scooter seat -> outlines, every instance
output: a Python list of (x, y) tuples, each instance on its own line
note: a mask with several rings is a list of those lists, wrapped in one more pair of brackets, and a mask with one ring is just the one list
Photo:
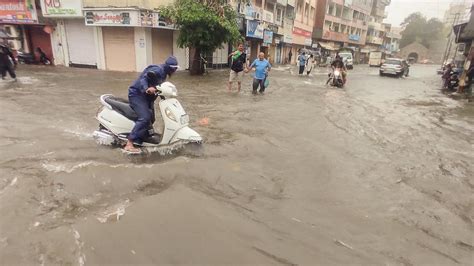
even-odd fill
[(118, 112), (126, 117), (131, 120), (134, 121), (138, 120), (138, 117), (136, 113), (130, 106), (128, 101), (124, 99), (116, 97), (108, 97), (104, 99), (112, 108), (114, 110)]

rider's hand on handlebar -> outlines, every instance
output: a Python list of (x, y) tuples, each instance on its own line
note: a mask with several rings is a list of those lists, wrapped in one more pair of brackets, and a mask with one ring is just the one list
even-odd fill
[(153, 95), (157, 93), (157, 89), (154, 87), (149, 87), (146, 91), (147, 94)]

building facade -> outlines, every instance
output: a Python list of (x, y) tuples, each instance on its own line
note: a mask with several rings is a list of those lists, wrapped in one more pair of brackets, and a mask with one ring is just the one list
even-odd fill
[(9, 33), (12, 38), (11, 42), (18, 51), (34, 54), (38, 60), (40, 55), (34, 51), (39, 47), (54, 64), (54, 59), (51, 39), (51, 35), (54, 29), (54, 22), (44, 17), (42, 14), (41, 6), (38, 1), (20, 0), (2, 0), (0, 3), (0, 23)]
[(363, 50), (364, 54), (368, 55), (371, 51), (385, 51), (384, 44), (385, 38), (389, 27), (382, 22), (387, 17), (387, 13), (385, 11), (386, 7), (391, 4), (391, 0), (378, 0), (372, 2), (372, 10), (368, 26), (366, 44)]
[(366, 42), (367, 30), (372, 8), (372, 0), (318, 0), (318, 9), (316, 13), (316, 19), (313, 32), (313, 43), (318, 43), (318, 45), (325, 54), (329, 54), (333, 51), (339, 50), (345, 48), (353, 51), (357, 61), (359, 60), (361, 48)]
[[(30, 8), (19, 15), (20, 8), (8, 15), (0, 12), (0, 22), (14, 24), (21, 37), (17, 41), (27, 51), (31, 51), (35, 47), (40, 47), (53, 59), (55, 64), (76, 67), (88, 67), (106, 70), (125, 71), (141, 71), (147, 64), (163, 62), (168, 55), (175, 55), (184, 70), (190, 65), (189, 48), (178, 48), (177, 41), (180, 29), (161, 16), (157, 10), (164, 5), (170, 4), (174, 0), (146, 1), (139, 0), (37, 0), (34, 8)], [(253, 0), (249, 1), (233, 0), (231, 3), (239, 15), (238, 24), (245, 41), (250, 61), (255, 59), (259, 52), (264, 52), (272, 64), (295, 63), (301, 49), (316, 50), (329, 54), (342, 49), (348, 49), (354, 53), (356, 62), (364, 61), (370, 51), (386, 50), (393, 52), (398, 50), (400, 34), (391, 31), (389, 26), (382, 23), (386, 16), (385, 9), (391, 0)], [(225, 44), (210, 55), (203, 55), (212, 66), (228, 66), (228, 54), (235, 47)]]

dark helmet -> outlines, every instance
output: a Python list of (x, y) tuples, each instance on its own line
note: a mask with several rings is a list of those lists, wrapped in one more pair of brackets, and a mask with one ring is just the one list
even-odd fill
[(169, 56), (165, 62), (166, 70), (167, 74), (170, 74), (175, 72), (179, 67), (178, 62), (175, 56)]

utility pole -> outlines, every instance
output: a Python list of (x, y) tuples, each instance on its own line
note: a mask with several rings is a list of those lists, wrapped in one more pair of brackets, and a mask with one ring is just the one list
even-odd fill
[[(441, 64), (441, 69), (443, 68), (444, 64), (444, 63), (450, 56), (451, 49), (452, 45), (453, 37), (453, 33), (454, 29), (452, 29), (450, 32), (446, 46), (446, 48)], [(451, 28), (455, 28), (454, 27), (457, 23), (459, 19), (460, 13), (456, 13), (454, 17), (453, 23)]]

